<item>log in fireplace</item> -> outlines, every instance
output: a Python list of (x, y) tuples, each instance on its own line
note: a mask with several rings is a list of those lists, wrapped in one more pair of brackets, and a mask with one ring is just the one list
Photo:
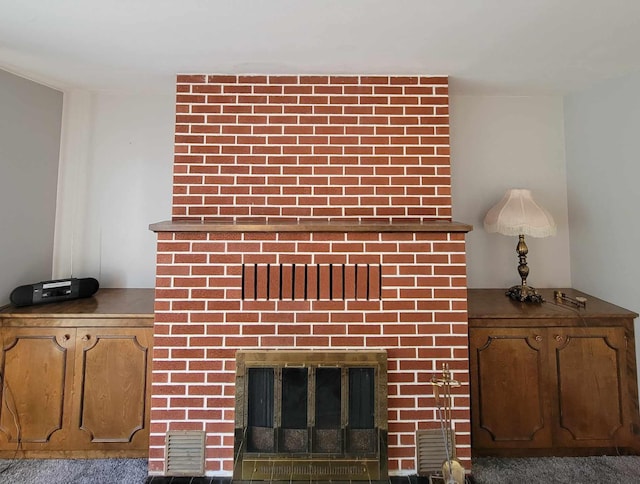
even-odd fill
[(236, 387), (235, 458), (234, 480), (387, 480), (387, 357), (385, 351), (267, 351), (238, 351), (236, 358)]

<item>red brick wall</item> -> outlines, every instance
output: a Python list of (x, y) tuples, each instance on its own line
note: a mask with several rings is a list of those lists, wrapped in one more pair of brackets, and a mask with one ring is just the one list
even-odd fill
[[(447, 361), (463, 386), (455, 390), (454, 415), (459, 457), (466, 460), (470, 457), (465, 250), (464, 234), (424, 233), (278, 233), (159, 233), (150, 463), (151, 472), (162, 472), (165, 434), (168, 430), (207, 430), (207, 471), (218, 474), (231, 473), (233, 464), (233, 435), (235, 350), (239, 348), (310, 349), (386, 349), (389, 361), (389, 470), (394, 474), (415, 473), (415, 430), (437, 426), (432, 389), (428, 383)], [(241, 300), (241, 263), (289, 263), (293, 261), (303, 264), (358, 263), (383, 264), (382, 300)]]
[[(235, 351), (240, 348), (359, 349), (386, 349), (389, 361), (389, 470), (392, 475), (415, 474), (415, 430), (439, 426), (430, 380), (447, 361), (462, 386), (455, 389), (454, 418), (459, 456), (469, 469), (470, 445), (465, 245), (463, 233), (262, 233), (160, 232), (158, 236), (156, 312), (149, 473), (163, 474), (165, 435), (168, 430), (205, 430), (207, 434), (206, 473), (231, 476), (233, 459)], [(174, 169), (173, 219), (216, 221), (264, 218), (282, 221), (317, 219), (396, 221), (451, 220), (447, 77), (326, 76), (233, 76), (179, 75), (177, 84), (176, 149)], [(241, 264), (382, 264), (382, 298), (378, 300), (242, 300)]]
[(447, 219), (451, 217), (449, 144), (448, 77), (329, 76), (261, 76), (179, 75), (177, 81), (177, 103), (174, 176), (173, 219), (239, 219), (251, 217), (296, 218), (406, 219)]

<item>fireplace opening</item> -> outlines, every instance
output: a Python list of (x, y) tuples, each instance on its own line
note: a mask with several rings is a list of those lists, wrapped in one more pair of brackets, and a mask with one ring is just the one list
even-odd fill
[(386, 396), (387, 392), (386, 355), (384, 351), (357, 351), (331, 352), (270, 350), (266, 351), (238, 351), (236, 358), (236, 430), (235, 434), (236, 466), (233, 478), (243, 480), (340, 479), (378, 480), (386, 477), (387, 433)]

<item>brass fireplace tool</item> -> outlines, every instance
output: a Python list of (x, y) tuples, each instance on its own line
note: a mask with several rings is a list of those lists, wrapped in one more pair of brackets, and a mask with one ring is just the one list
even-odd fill
[(570, 304), (574, 305), (577, 308), (586, 308), (586, 304), (587, 298), (578, 296), (574, 298), (569, 296), (565, 293), (558, 290), (554, 291), (554, 297), (557, 303)]
[[(434, 375), (430, 382), (434, 389), (435, 402), (438, 409), (439, 419), (444, 441), (446, 459), (442, 465), (442, 475), (429, 476), (429, 480), (430, 484), (436, 484), (441, 482), (445, 484), (465, 484), (465, 469), (455, 457), (455, 445), (453, 445), (453, 431), (451, 419), (451, 387), (461, 386), (458, 381), (452, 379), (448, 364), (444, 362), (442, 372), (442, 377), (439, 379)], [(441, 396), (441, 388), (442, 390), (442, 399)]]

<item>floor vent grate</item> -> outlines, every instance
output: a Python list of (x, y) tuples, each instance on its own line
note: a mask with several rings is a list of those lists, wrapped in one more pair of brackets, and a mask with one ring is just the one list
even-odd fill
[[(442, 429), (429, 429), (427, 430), (418, 430), (416, 434), (417, 452), (416, 451), (417, 459), (418, 475), (425, 476), (434, 472), (441, 472), (443, 464), (447, 458), (445, 447), (444, 435)], [(448, 429), (449, 457), (455, 457), (455, 442), (453, 442), (453, 433)]]
[(166, 436), (166, 469), (165, 474), (169, 476), (200, 476), (204, 475), (205, 448), (205, 431), (169, 431)]

